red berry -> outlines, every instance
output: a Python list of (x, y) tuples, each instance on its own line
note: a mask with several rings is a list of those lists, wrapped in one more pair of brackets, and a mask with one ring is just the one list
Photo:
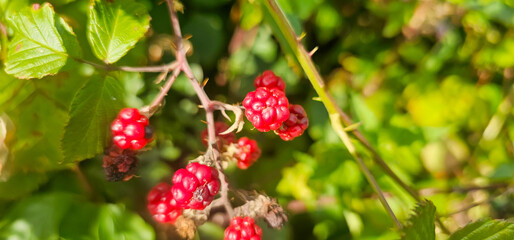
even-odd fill
[(279, 128), (283, 122), (287, 120), (289, 116), (289, 103), (287, 98), (283, 92), (275, 88), (270, 89), (263, 87), (259, 87), (254, 91), (247, 94), (243, 101), (243, 105), (245, 108), (245, 114), (247, 118), (253, 125), (256, 129), (262, 132), (266, 132), (271, 130), (275, 130)]
[(176, 171), (172, 179), (174, 184), (170, 191), (178, 206), (187, 209), (197, 209), (201, 210), (210, 204), (219, 190), (220, 184), (217, 170), (215, 168), (195, 162), (187, 165), (185, 169), (180, 169)]
[(127, 138), (134, 139), (139, 139), (144, 138), (145, 132), (144, 128), (146, 127), (136, 122), (132, 123), (130, 123), (126, 125), (123, 131), (123, 133)]
[(141, 116), (138, 110), (139, 109), (133, 108), (123, 108), (118, 115), (118, 118), (126, 122), (133, 122), (137, 121), (140, 117)]
[(224, 240), (261, 240), (262, 236), (262, 229), (257, 225), (255, 223), (254, 219), (247, 216), (243, 218), (241, 217), (236, 217), (231, 220), (230, 226), (227, 227), (224, 234)]
[(241, 169), (246, 169), (251, 165), (259, 158), (261, 154), (261, 150), (258, 146), (256, 141), (248, 138), (247, 137), (243, 137), (238, 140), (237, 145), (238, 151), (235, 155), (235, 156), (237, 160), (237, 166)]
[(262, 75), (259, 76), (255, 79), (254, 84), (256, 88), (263, 87), (272, 88), (276, 88), (280, 90), (280, 91), (284, 91), (285, 89), (285, 83), (280, 77), (276, 76), (273, 72), (268, 70), (263, 72)]
[[(215, 122), (215, 133), (217, 145), (219, 150), (223, 149), (223, 146), (236, 142), (236, 138), (234, 133), (232, 132), (223, 135), (219, 134), (225, 131), (229, 128), (229, 126), (223, 122)], [(208, 142), (208, 134), (207, 129), (204, 129), (201, 133), (201, 139), (204, 146), (207, 146)]]
[(176, 202), (173, 198), (171, 192), (171, 186), (166, 183), (158, 183), (148, 194), (147, 199), (148, 203), (147, 207), (149, 211), (152, 215), (156, 221), (164, 223), (174, 223), (177, 218), (181, 215), (182, 209), (177, 206)]
[(301, 105), (290, 105), (289, 108), (290, 113), (289, 117), (282, 125), (279, 129), (275, 130), (275, 133), (279, 135), (283, 140), (288, 141), (293, 139), (303, 134), (303, 133), (307, 128), (309, 123), (306, 112)]
[(121, 110), (117, 117), (111, 125), (111, 129), (114, 143), (119, 147), (123, 149), (127, 149), (136, 150), (143, 148), (151, 139), (151, 133), (149, 138), (147, 128), (149, 122), (147, 117), (140, 114), (138, 110), (134, 108), (126, 108)]

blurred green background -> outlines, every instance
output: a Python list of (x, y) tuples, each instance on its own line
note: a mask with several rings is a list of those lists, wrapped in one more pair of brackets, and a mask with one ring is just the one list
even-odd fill
[[(403, 180), (418, 189), (423, 196), (433, 201), (447, 226), (452, 232), (473, 220), (485, 217), (510, 218), (514, 217), (514, 198), (513, 193), (503, 194), (514, 179), (513, 79), (514, 75), (514, 1), (458, 0), (445, 1), (321, 0), (278, 0), (298, 34), (307, 33), (302, 42), (308, 49), (319, 48), (313, 57), (329, 91), (343, 110), (361, 124), (359, 128), (389, 165)], [(146, 211), (146, 193), (158, 182), (170, 179), (174, 171), (205, 150), (200, 140), (204, 116), (194, 92), (184, 76), (179, 77), (166, 99), (166, 105), (150, 121), (156, 132), (152, 150), (142, 153), (136, 177), (127, 182), (106, 182), (100, 156), (74, 164), (63, 164), (60, 142), (73, 96), (87, 78), (97, 70), (86, 64), (74, 63), (59, 74), (41, 79), (19, 80), (0, 71), (0, 238), (5, 239), (117, 239), (172, 239), (174, 227), (157, 225)], [(262, 221), (265, 239), (399, 239), (394, 226), (358, 167), (331, 128), (326, 110), (320, 102), (313, 100), (316, 95), (296, 61), (283, 47), (268, 24), (269, 16), (256, 0), (183, 0), (184, 14), (179, 13), (183, 33), (191, 36), (192, 51), (189, 60), (198, 79), (210, 78), (205, 90), (212, 99), (232, 103), (239, 103), (253, 87), (253, 79), (265, 70), (272, 70), (286, 81), (289, 102), (304, 105), (311, 123), (305, 135), (287, 143), (272, 133), (258, 133), (248, 123), (238, 137), (245, 136), (256, 139), (263, 152), (261, 158), (246, 171), (231, 166), (227, 171), (230, 183), (233, 187), (263, 191), (279, 200), (288, 213), (290, 220), (281, 231), (268, 229)], [(143, 1), (151, 16), (151, 30), (117, 65), (139, 66), (164, 64), (173, 60), (172, 33), (167, 10), (163, 1)], [(69, 23), (78, 37), (85, 59), (95, 61), (86, 38), (88, 0), (52, 0), (55, 11)], [(158, 74), (119, 73), (115, 76), (124, 84), (126, 107), (141, 107), (150, 102), (160, 89), (154, 82)], [(416, 202), (376, 166), (365, 149), (356, 143), (366, 162), (382, 187), (393, 210), (401, 220), (407, 219)], [(1, 20), (22, 7), (38, 1), (0, 0)], [(214, 224), (207, 224), (198, 229), (201, 239), (222, 239), (223, 228)], [(450, 213), (476, 202), (483, 204), (456, 214)], [(465, 186), (491, 186), (486, 188), (460, 189)], [(215, 118), (224, 121), (219, 113)]]

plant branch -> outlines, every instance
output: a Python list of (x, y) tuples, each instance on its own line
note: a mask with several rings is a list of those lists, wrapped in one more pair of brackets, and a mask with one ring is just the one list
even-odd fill
[[(348, 125), (352, 124), (351, 118), (339, 108), (332, 97), (325, 88), (324, 82), (311, 59), (311, 54), (307, 52), (301, 43), (301, 37), (296, 36), (291, 25), (282, 10), (278, 5), (275, 0), (260, 0), (268, 11), (279, 30), (283, 35), (288, 47), (290, 47), (292, 51), (308, 78), (311, 84), (318, 95), (320, 100), (324, 105), (332, 119), (340, 118)], [(364, 137), (361, 133), (355, 130), (353, 133), (362, 144), (372, 153), (374, 162), (378, 164), (383, 169), (385, 173), (391, 177), (414, 198), (418, 202), (421, 200), (418, 193), (411, 187), (404, 182), (394, 173), (371, 145)], [(444, 233), (449, 233), (438, 217), (436, 219)], [(340, 128), (344, 130), (339, 120)], [(360, 160), (354, 156), (355, 160), (358, 161)], [(385, 200), (383, 195), (379, 197)], [(388, 207), (384, 205), (387, 211)], [(381, 195), (379, 191), (377, 194)]]
[(166, 0), (170, 15), (170, 19), (175, 36), (176, 46), (176, 53), (177, 71), (182, 71), (187, 76), (201, 103), (206, 112), (206, 117), (208, 137), (208, 152), (212, 152), (216, 155), (213, 156), (216, 167), (218, 171), (221, 184), (221, 188), (220, 193), (223, 204), (229, 216), (232, 217), (234, 212), (229, 200), (228, 195), (229, 186), (222, 168), (221, 165), (218, 151), (209, 151), (211, 149), (216, 145), (213, 111), (215, 110), (211, 101), (200, 84), (196, 79), (186, 58), (186, 52), (182, 44), (182, 35), (180, 25), (174, 7), (173, 0)]
[(291, 48), (294, 54), (304, 71), (312, 85), (329, 114), (332, 126), (355, 160), (356, 161), (375, 191), (379, 196), (380, 201), (398, 228), (402, 228), (402, 226), (388, 204), (381, 190), (373, 176), (356, 151), (341, 122), (342, 114), (340, 114), (341, 110), (336, 106), (325, 89), (325, 85), (323, 80), (313, 63), (308, 52), (307, 52), (294, 32), (288, 20), (282, 10), (278, 5), (275, 0), (261, 0), (270, 13), (273, 20), (285, 38), (289, 47)]
[(380, 201), (388, 213), (395, 223), (398, 229), (402, 229), (402, 225), (393, 212), (384, 196), (384, 195), (379, 186), (376, 180), (361, 158), (358, 154), (355, 148), (348, 135), (342, 126), (339, 114), (331, 114), (330, 117), (332, 126), (335, 132), (336, 132), (347, 148), (349, 152), (357, 162), (361, 170), (364, 174), (366, 178), (371, 185), (373, 189), (377, 194)]
[[(400, 178), (387, 164), (369, 142), (363, 135), (359, 130), (356, 129), (351, 132), (357, 139), (363, 145), (371, 152), (373, 161), (381, 167), (383, 171), (412, 196), (416, 201), (420, 202), (421, 200), (418, 191), (411, 187), (402, 180)], [(354, 123), (349, 116), (339, 107), (337, 105), (335, 101), (331, 95), (327, 92), (326, 88), (325, 91), (331, 104), (335, 106), (336, 111), (340, 114), (343, 122), (348, 126), (352, 125)]]
[(159, 93), (154, 99), (150, 105), (149, 105), (147, 110), (149, 114), (148, 115), (150, 116), (154, 114), (157, 109), (162, 103), (165, 97), (176, 79), (180, 73), (180, 69), (176, 68), (173, 72), (168, 78), (166, 82), (162, 88), (161, 89)]

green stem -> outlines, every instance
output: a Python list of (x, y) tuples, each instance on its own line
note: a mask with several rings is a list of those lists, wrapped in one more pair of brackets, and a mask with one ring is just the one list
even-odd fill
[[(344, 134), (337, 133), (348, 149), (355, 149), (347, 135), (340, 120), (342, 120), (347, 126), (352, 124), (351, 118), (338, 107), (332, 97), (325, 88), (324, 81), (314, 65), (312, 61), (311, 56), (304, 48), (284, 13), (275, 0), (261, 0), (271, 17), (286, 41), (288, 46), (291, 50), (304, 71), (311, 84), (330, 115), (332, 127), (338, 132), (337, 128), (343, 129)], [(373, 161), (381, 167), (385, 173), (389, 176), (411, 195), (418, 203), (421, 199), (418, 192), (400, 179), (385, 162), (371, 145), (359, 131), (356, 130), (351, 132), (373, 155)], [(383, 205), (394, 220), (396, 220), (396, 218), (390, 209), (378, 186), (373, 183), (373, 177), (358, 155), (351, 154), (355, 159), (372, 185), (375, 191), (379, 196)], [(438, 217), (437, 221), (444, 233), (449, 233)], [(367, 172), (372, 176), (367, 176)]]
[(402, 226), (388, 204), (378, 184), (373, 176), (356, 151), (355, 147), (351, 141), (342, 124), (341, 119), (342, 117), (338, 110), (338, 108), (331, 99), (329, 95), (326, 91), (324, 81), (311, 60), (310, 55), (305, 49), (296, 35), (285, 15), (275, 0), (262, 0), (262, 2), (269, 12), (274, 21), (284, 36), (287, 43), (306, 74), (314, 89), (317, 93), (321, 102), (323, 103), (329, 114), (332, 126), (357, 163), (379, 197), (380, 201), (398, 228), (402, 229)]
[(3, 61), (6, 59), (7, 55), (8, 42), (7, 35), (7, 29), (5, 25), (1, 22), (0, 23), (0, 49), (1, 47), (0, 54), (0, 60)]
[(402, 225), (393, 212), (386, 200), (383, 193), (380, 188), (376, 180), (370, 171), (367, 167), (362, 159), (358, 154), (350, 138), (347, 133), (344, 129), (339, 114), (331, 114), (330, 116), (332, 127), (346, 146), (349, 152), (359, 165), (361, 172), (363, 172), (366, 178), (371, 185), (373, 189), (377, 194), (380, 201), (399, 229), (401, 229)]

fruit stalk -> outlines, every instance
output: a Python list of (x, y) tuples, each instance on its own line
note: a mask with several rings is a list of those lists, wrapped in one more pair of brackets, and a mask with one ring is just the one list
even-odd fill
[[(170, 20), (174, 31), (177, 49), (176, 54), (177, 70), (180, 74), (181, 70), (187, 76), (201, 103), (206, 112), (206, 117), (208, 137), (208, 149), (212, 149), (216, 145), (216, 141), (214, 121), (213, 112), (215, 109), (212, 102), (205, 92), (200, 84), (196, 79), (192, 71), (186, 58), (186, 52), (182, 45), (182, 35), (180, 25), (175, 10), (173, 0), (166, 0), (170, 16)], [(221, 184), (220, 194), (225, 208), (230, 217), (233, 213), (233, 209), (228, 198), (228, 192), (229, 186), (222, 168), (221, 167), (218, 151), (207, 151), (215, 154), (214, 158), (216, 163), (215, 165), (218, 171)]]

